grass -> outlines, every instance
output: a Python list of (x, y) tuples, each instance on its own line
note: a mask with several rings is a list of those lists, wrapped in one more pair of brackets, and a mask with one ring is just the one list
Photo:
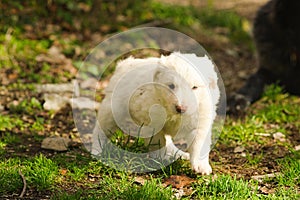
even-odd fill
[(47, 190), (54, 186), (53, 184), (56, 182), (57, 174), (58, 173), (57, 166), (52, 160), (48, 159), (42, 155), (40, 155), (31, 159), (23, 161), (19, 159), (7, 159), (0, 162), (0, 180), (2, 184), (0, 188), (0, 193), (4, 194), (9, 193), (15, 192), (22, 189), (22, 182), (21, 178), (19, 174), (19, 169), (23, 173), (27, 180), (29, 188), (35, 188), (39, 191)]
[(9, 131), (13, 129), (13, 128), (17, 126), (21, 126), (23, 125), (23, 121), (15, 117), (4, 116), (0, 116), (0, 131)]
[[(9, 158), (4, 157), (5, 154), (1, 154), (0, 169), (0, 183), (1, 181), (0, 194), (6, 194), (19, 193), (23, 186), (21, 178), (19, 174), (20, 169), (26, 178), (27, 184), (27, 189), (42, 192), (46, 191), (52, 193), (51, 199), (139, 199), (143, 198), (152, 199), (170, 199), (175, 198), (176, 191), (170, 186), (163, 185), (164, 179), (174, 175), (178, 175), (185, 174), (196, 179), (192, 184), (192, 192), (181, 198), (186, 199), (192, 198), (203, 199), (276, 199), (284, 198), (289, 199), (295, 199), (299, 198), (299, 188), (300, 184), (299, 179), (300, 171), (299, 152), (295, 151), (288, 156), (282, 159), (276, 159), (281, 173), (274, 178), (267, 178), (259, 182), (251, 179), (239, 178), (234, 174), (217, 174), (213, 176), (203, 176), (195, 175), (191, 170), (187, 161), (182, 160), (178, 160), (170, 165), (150, 174), (136, 174), (111, 168), (100, 162), (93, 159), (86, 153), (77, 150), (55, 155), (48, 158), (42, 154), (38, 154), (34, 157), (24, 158), (16, 156)], [(267, 131), (264, 125), (267, 123), (261, 112), (268, 107), (275, 109), (279, 108), (273, 105), (282, 104), (281, 96), (285, 96), (284, 100), (293, 101), (294, 97), (282, 93), (282, 91), (276, 92), (278, 88), (273, 86), (267, 90), (263, 99), (259, 103), (262, 108), (254, 110), (259, 114), (252, 114), (243, 121), (235, 121), (231, 119), (226, 122), (224, 130), (218, 143), (226, 145), (241, 144), (247, 147), (252, 147), (258, 145), (262, 145), (266, 138), (260, 139), (252, 133), (258, 132)], [(246, 154), (244, 167), (258, 168), (265, 156), (264, 152), (254, 155), (249, 152)], [(12, 145), (20, 142), (19, 136), (7, 132), (1, 136), (1, 149), (5, 151), (6, 145)], [(134, 151), (139, 147), (138, 143), (133, 143), (126, 147), (126, 139), (119, 132), (115, 139), (124, 141), (121, 145)], [(284, 124), (297, 122), (296, 118), (288, 118), (288, 121), (280, 116), (273, 123), (278, 123), (278, 128)], [(269, 194), (264, 194), (260, 190), (262, 184), (271, 185), (276, 185), (273, 192)], [(39, 106), (34, 106), (35, 99), (32, 104), (27, 102), (25, 105), (32, 109), (40, 109)], [(134, 181), (136, 177), (141, 177), (145, 180), (142, 184)], [(6, 125), (2, 125), (2, 130), (6, 131), (11, 130), (11, 126)], [(7, 117), (1, 117), (2, 121), (12, 120)], [(265, 108), (265, 101), (272, 101)], [(294, 106), (294, 113), (298, 110), (298, 106)], [(285, 134), (289, 135), (289, 130), (286, 130)], [(23, 114), (18, 112), (15, 114)]]
[(214, 180), (211, 178), (203, 183), (198, 183), (194, 186), (197, 192), (197, 197), (200, 199), (254, 199), (257, 194), (257, 188), (256, 183), (252, 181), (248, 182), (247, 181), (241, 179), (239, 180), (238, 181), (236, 177), (232, 177), (227, 175), (223, 175), (219, 176), (215, 179)]
[(42, 106), (38, 99), (37, 99), (34, 97), (33, 97), (29, 100), (25, 99), (18, 103), (17, 105), (11, 104), (9, 108), (11, 112), (11, 113), (20, 114), (26, 114), (33, 115), (36, 110), (41, 110), (42, 108)]

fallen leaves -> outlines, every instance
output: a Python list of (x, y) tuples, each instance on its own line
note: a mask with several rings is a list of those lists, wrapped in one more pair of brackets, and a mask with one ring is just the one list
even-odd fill
[(273, 188), (269, 188), (265, 186), (261, 187), (258, 189), (264, 194), (274, 194), (275, 193), (275, 189)]
[(164, 185), (167, 186), (171, 185), (173, 188), (177, 188), (178, 189), (186, 187), (191, 185), (191, 183), (195, 182), (195, 180), (185, 175), (171, 175), (171, 176), (165, 179), (164, 180)]
[(136, 183), (140, 185), (145, 185), (146, 181), (147, 181), (144, 177), (138, 176), (136, 177), (134, 177), (134, 183)]
[(177, 199), (181, 199), (181, 197), (186, 196), (188, 196), (192, 194), (193, 190), (190, 186), (192, 186), (190, 185), (196, 181), (196, 180), (189, 177), (185, 175), (172, 175), (169, 177), (164, 179), (163, 186), (168, 187), (166, 186), (171, 186), (174, 193), (174, 195)]

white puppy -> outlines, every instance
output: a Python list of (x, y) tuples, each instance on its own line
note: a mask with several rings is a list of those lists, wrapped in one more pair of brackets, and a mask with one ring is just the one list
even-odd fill
[[(162, 149), (158, 148), (153, 145), (154, 150), (163, 151), (168, 156), (182, 157), (190, 160), (192, 168), (195, 172), (209, 175), (212, 171), (209, 161), (209, 154), (211, 142), (211, 133), (212, 125), (216, 115), (216, 106), (219, 100), (220, 93), (217, 83), (217, 75), (214, 69), (214, 65), (207, 56), (201, 57), (191, 54), (172, 53), (171, 55), (158, 58), (137, 59), (130, 57), (118, 63), (115, 71), (105, 92), (105, 97), (101, 104), (98, 115), (98, 122), (95, 127), (93, 135), (92, 154), (97, 155), (102, 152), (102, 148), (115, 130), (120, 129), (132, 135), (145, 138), (146, 143), (159, 144)], [(187, 144), (186, 153), (178, 149), (172, 142), (176, 140), (184, 140)]]

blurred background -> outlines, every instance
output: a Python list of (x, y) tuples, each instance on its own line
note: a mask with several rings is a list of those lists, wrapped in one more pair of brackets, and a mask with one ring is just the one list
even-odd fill
[[(56, 0), (40, 1), (36, 0), (22, 1), (1, 0), (0, 5), (1, 12), (0, 17), (0, 66), (1, 84), (5, 85), (16, 82), (66, 82), (73, 78), (82, 61), (92, 48), (112, 34), (138, 26), (156, 26), (174, 29), (184, 33), (197, 40), (209, 53), (219, 68), (225, 82), (226, 90), (230, 92), (240, 87), (249, 74), (256, 70), (255, 51), (251, 37), (252, 24), (257, 8), (267, 1), (265, 0), (205, 0), (201, 1), (191, 0), (182, 1), (174, 0), (151, 0), (139, 1), (129, 0), (125, 1), (119, 0), (78, 0), (74, 1), (64, 0)], [(40, 55), (52, 50), (56, 54), (48, 59)]]

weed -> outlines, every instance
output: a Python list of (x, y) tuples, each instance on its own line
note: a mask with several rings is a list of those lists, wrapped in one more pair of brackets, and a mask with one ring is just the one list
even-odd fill
[(41, 154), (41, 155), (34, 157), (33, 160), (24, 161), (25, 170), (24, 174), (27, 178), (29, 184), (41, 191), (42, 190), (51, 189), (56, 181), (57, 181), (58, 170), (58, 166), (51, 160), (46, 158), (46, 157)]
[(12, 113), (23, 114), (27, 114), (31, 115), (37, 111), (35, 110), (41, 110), (42, 108), (42, 106), (38, 99), (37, 99), (34, 97), (33, 97), (29, 100), (25, 99), (16, 105), (11, 104), (9, 108)]
[(257, 155), (253, 155), (249, 153), (246, 153), (246, 158), (248, 162), (249, 165), (251, 166), (255, 166), (259, 164), (262, 160), (264, 158), (264, 154), (262, 151), (261, 153)]
[(279, 163), (281, 166), (282, 170), (282, 174), (278, 176), (277, 177), (278, 185), (283, 187), (288, 185), (289, 186), (291, 187), (296, 186), (300, 187), (300, 159), (294, 156), (292, 157), (288, 157), (283, 159), (279, 161)]
[(29, 160), (21, 161), (21, 159), (16, 158), (14, 159), (10, 158), (0, 162), (0, 180), (1, 184), (0, 189), (0, 193), (4, 194), (14, 192), (20, 190), (22, 187), (22, 182), (21, 178), (19, 174), (20, 169), (25, 176), (28, 183), (29, 187), (33, 187), (40, 191), (52, 188), (54, 184), (57, 180), (58, 168), (56, 164), (51, 160), (42, 155), (39, 155)]
[(210, 180), (200, 179), (198, 183), (196, 183), (193, 187), (195, 188), (197, 197), (201, 199), (251, 199), (255, 199), (257, 186), (253, 181), (247, 182), (243, 180), (239, 180), (238, 181), (236, 177), (231, 177), (227, 175), (222, 175), (214, 179), (211, 178)]
[(261, 104), (264, 105), (257, 113), (256, 117), (261, 118), (262, 122), (267, 123), (273, 123), (282, 124), (291, 123), (295, 123), (295, 122), (299, 124), (300, 107), (299, 103), (293, 103), (298, 100), (297, 99), (292, 97), (288, 94), (287, 93), (283, 93), (283, 89), (279, 86), (276, 84), (272, 84), (274, 85), (271, 85), (267, 88), (261, 101)]
[(23, 121), (17, 118), (13, 117), (0, 115), (0, 131), (10, 131), (15, 127), (22, 127), (23, 125)]
[(15, 135), (11, 134), (7, 132), (2, 136), (0, 141), (7, 144), (11, 144), (18, 143), (20, 142), (20, 138)]
[(23, 168), (20, 167), (21, 163), (19, 159), (9, 159), (5, 160), (0, 160), (0, 183), (1, 181), (0, 190), (0, 194), (5, 194), (13, 192), (16, 192), (22, 188), (22, 181), (20, 175), (18, 174), (18, 170)]
[[(79, 191), (74, 192), (76, 193), (70, 194), (64, 191), (60, 191), (54, 194), (51, 198), (51, 200), (76, 200), (89, 199), (86, 197), (84, 197), (84, 191), (82, 190), (77, 190)], [(91, 197), (90, 199), (92, 199)]]
[(35, 121), (29, 129), (33, 132), (36, 133), (40, 132), (44, 130), (44, 118), (39, 117), (35, 117)]

